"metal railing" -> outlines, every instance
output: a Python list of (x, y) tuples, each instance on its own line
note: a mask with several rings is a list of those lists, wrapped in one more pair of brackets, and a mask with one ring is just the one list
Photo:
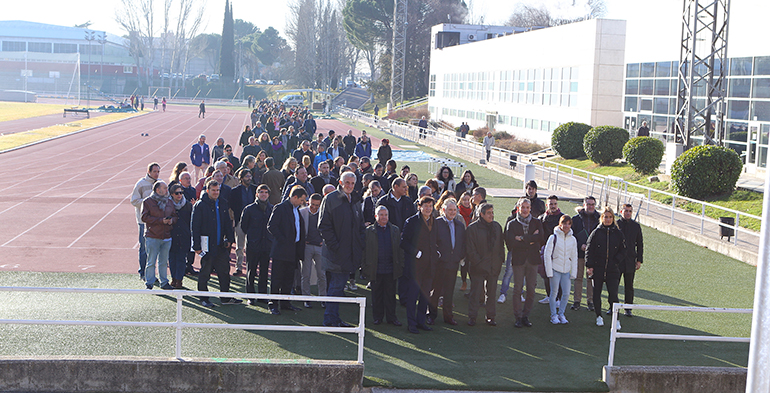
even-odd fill
[(400, 104), (393, 108), (393, 111), (410, 108), (418, 106), (425, 105), (428, 103), (428, 97), (424, 97), (420, 99), (418, 99), (413, 101)]
[(621, 338), (668, 340), (703, 341), (718, 342), (750, 343), (751, 337), (735, 337), (692, 335), (670, 334), (634, 333), (617, 332), (618, 310), (623, 309), (656, 310), (665, 311), (676, 311), (695, 312), (718, 313), (749, 314), (753, 313), (752, 309), (713, 308), (703, 307), (693, 307), (631, 304), (613, 303), (609, 351), (607, 367), (612, 367), (614, 363), (616, 340)]
[[(504, 149), (493, 147), (487, 165), (502, 173), (527, 179), (527, 165), (534, 165), (534, 178), (544, 181), (546, 189), (569, 191), (581, 196), (594, 195), (599, 205), (609, 205), (617, 207), (627, 202), (639, 207), (640, 213), (656, 221), (667, 222), (692, 232), (718, 239), (717, 233), (720, 228), (732, 228), (734, 235), (732, 239), (733, 245), (757, 253), (759, 245), (759, 233), (741, 226), (741, 220), (750, 219), (761, 221), (761, 217), (751, 214), (629, 182), (617, 177), (600, 175), (584, 170), (538, 158), (536, 155), (523, 154)], [(440, 129), (429, 129), (424, 133), (419, 133), (419, 127), (387, 119), (375, 119), (371, 114), (344, 108), (337, 110), (340, 114), (370, 126), (473, 162), (486, 159), (486, 153), (482, 144), (471, 139), (458, 137), (454, 130)], [(735, 224), (727, 224), (706, 215), (707, 209), (715, 209), (735, 217)], [(700, 214), (692, 212), (679, 207), (684, 204), (693, 204)], [(670, 202), (657, 201), (653, 196)]]
[[(15, 287), (0, 287), (0, 292), (49, 292), (66, 293), (99, 294), (140, 295), (162, 295), (176, 298), (176, 320), (172, 322), (109, 321), (75, 320), (0, 319), (0, 325), (10, 324), (23, 325), (58, 325), (81, 326), (110, 326), (135, 327), (175, 328), (176, 333), (175, 357), (182, 360), (182, 331), (186, 328), (227, 329), (271, 331), (312, 332), (345, 333), (356, 333), (358, 337), (358, 344), (357, 363), (363, 364), (366, 298), (302, 296), (286, 295), (273, 295), (253, 293), (213, 292), (206, 292), (182, 290), (137, 290), (115, 289), (67, 288)], [(357, 327), (298, 326), (284, 325), (197, 323), (183, 322), (182, 303), (184, 296), (196, 296), (253, 299), (284, 300), (299, 301), (351, 303), (357, 303), (359, 307), (359, 322)]]

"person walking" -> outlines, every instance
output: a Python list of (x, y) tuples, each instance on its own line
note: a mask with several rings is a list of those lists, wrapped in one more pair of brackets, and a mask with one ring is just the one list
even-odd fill
[[(624, 303), (629, 304), (633, 304), (634, 300), (634, 280), (636, 271), (641, 268), (643, 261), (643, 239), (641, 226), (636, 221), (632, 219), (633, 213), (633, 206), (630, 204), (624, 204), (622, 212), (622, 218), (617, 221), (618, 226), (623, 234), (626, 244), (627, 255), (625, 261), (620, 266), (620, 271), (624, 284)], [(632, 317), (632, 309), (625, 309), (625, 316)]]
[[(326, 275), (322, 267), (322, 251), (323, 241), (318, 226), (320, 205), (323, 198), (320, 193), (313, 193), (309, 199), (309, 205), (300, 209), (299, 212), (304, 223), (305, 235), (305, 248), (304, 255), (301, 262), (301, 294), (307, 296), (311, 296), (310, 282), (313, 270), (316, 271), (318, 291), (319, 296), (327, 296), (327, 284)], [(312, 308), (311, 302), (305, 301), (304, 308)], [(322, 301), (322, 308), (326, 304)]]
[(490, 159), (492, 148), (494, 146), (495, 142), (495, 138), (493, 137), (491, 132), (487, 132), (487, 135), (484, 137), (483, 142), (483, 146), (485, 150), (486, 154), (486, 162), (488, 163)]
[[(324, 270), (327, 274), (328, 284), (327, 295), (334, 297), (344, 296), (344, 287), (351, 273), (359, 270), (364, 247), (364, 224), (360, 197), (354, 191), (357, 179), (354, 173), (350, 172), (341, 173), (338, 189), (324, 196), (320, 209), (320, 218), (318, 226), (324, 245), (322, 249)], [(324, 315), (324, 326), (333, 326), (348, 327), (352, 326), (341, 319), (339, 313), (339, 303), (328, 302)]]
[(377, 152), (377, 159), (380, 164), (386, 165), (388, 161), (392, 158), (393, 154), (392, 153), (392, 149), (390, 145), (389, 139), (383, 138)]
[[(606, 284), (608, 295), (609, 309), (611, 310), (614, 303), (618, 303), (618, 290), (620, 275), (620, 265), (624, 264), (627, 259), (625, 241), (622, 233), (616, 224), (613, 210), (606, 206), (601, 215), (601, 224), (593, 230), (586, 243), (585, 257), (588, 273), (592, 278), (594, 290), (593, 295), (593, 302), (595, 306), (596, 320), (596, 325), (602, 327), (604, 323), (601, 313), (601, 296), (602, 288)], [(618, 321), (616, 330), (620, 330), (620, 322)]]
[[(547, 240), (544, 251), (545, 272), (550, 281), (550, 297), (549, 301), (550, 311), (550, 320), (552, 324), (568, 324), (564, 311), (567, 307), (571, 285), (571, 281), (577, 277), (577, 241), (572, 234), (571, 225), (573, 220), (567, 215), (562, 215), (559, 220), (559, 224)], [(561, 293), (561, 298), (557, 299), (558, 293)]]
[[(540, 262), (540, 248), (544, 242), (542, 224), (538, 219), (532, 217), (530, 200), (526, 198), (520, 198), (517, 204), (516, 218), (506, 223), (505, 238), (506, 245), (512, 254), (511, 265), (512, 263), (514, 284), (513, 293), (513, 307), (516, 320), (514, 327), (531, 327), (532, 324), (528, 317), (532, 309), (535, 296), (535, 289), (537, 281), (537, 269)], [(521, 294), (526, 279), (526, 299), (522, 306)]]
[(466, 263), (469, 267), (471, 286), (468, 309), (468, 326), (475, 326), (480, 303), (484, 300), (485, 288), (490, 297), (485, 303), (486, 313), (486, 323), (495, 327), (496, 305), (492, 296), (496, 293), (497, 282), (504, 260), (504, 235), (501, 225), (494, 220), (494, 206), (489, 203), (484, 203), (479, 206), (479, 219), (471, 223), (466, 230)]
[[(201, 194), (201, 198), (197, 201), (193, 207), (191, 228), (192, 232), (192, 248), (201, 258), (201, 267), (198, 277), (197, 291), (208, 292), (207, 284), (213, 270), (216, 270), (221, 292), (229, 292), (230, 280), (229, 251), (234, 240), (233, 228), (228, 209), (227, 199), (220, 198), (220, 183), (212, 178), (206, 185), (206, 192)], [(243, 302), (239, 299), (222, 297), (219, 301), (223, 304), (238, 304)], [(208, 296), (200, 296), (200, 302), (205, 307), (214, 307)]]
[(211, 156), (209, 147), (206, 143), (206, 135), (201, 134), (197, 143), (192, 145), (189, 156), (192, 164), (195, 168), (193, 174), (194, 182), (205, 176), (205, 170), (210, 164), (210, 158)]
[(169, 252), (171, 245), (171, 233), (173, 224), (177, 221), (176, 211), (173, 204), (169, 199), (167, 184), (161, 180), (154, 183), (152, 194), (143, 201), (141, 219), (146, 225), (145, 240), (148, 257), (145, 272), (145, 282), (147, 289), (152, 289), (156, 281), (155, 272), (155, 266), (158, 265), (158, 275), (160, 279), (160, 287), (165, 290), (174, 289), (169, 284), (167, 275), (168, 269)]
[(244, 250), (246, 246), (246, 234), (241, 225), (240, 220), (243, 211), (246, 206), (254, 203), (256, 194), (257, 187), (252, 182), (252, 175), (251, 171), (243, 169), (238, 172), (239, 184), (232, 189), (229, 202), (230, 208), (233, 214), (235, 227), (236, 251), (236, 267), (235, 276), (240, 276), (243, 270), (245, 255)]
[(143, 201), (152, 194), (154, 184), (158, 181), (160, 170), (160, 165), (155, 162), (148, 165), (147, 172), (145, 176), (137, 181), (132, 192), (130, 202), (135, 208), (136, 221), (138, 225), (139, 233), (138, 241), (139, 245), (139, 250), (138, 254), (139, 262), (139, 272), (140, 280), (145, 281), (145, 270), (147, 259), (147, 255), (145, 237), (145, 223), (141, 220)]
[(437, 231), (437, 248), (440, 255), (433, 282), (433, 294), (431, 298), (430, 315), (434, 321), (437, 317), (437, 309), (440, 297), (444, 297), (442, 308), (444, 322), (450, 325), (458, 325), (453, 316), (453, 296), (460, 262), (465, 256), (465, 222), (458, 214), (458, 209), (455, 199), (450, 198), (445, 200), (441, 207), (441, 217), (436, 219)]
[(205, 100), (202, 100), (200, 104), (199, 105), (199, 112), (198, 117), (201, 118), (201, 117), (205, 119), (206, 108), (205, 107)]
[[(272, 265), (271, 272), (271, 294), (291, 295), (294, 273), (300, 259), (304, 257), (305, 235), (304, 224), (297, 209), (304, 204), (307, 198), (307, 193), (302, 186), (293, 186), (289, 191), (287, 200), (275, 206), (269, 220), (267, 228), (274, 239), (271, 250)], [(292, 305), (290, 301), (286, 300), (277, 301), (270, 301), (271, 314), (280, 316), (279, 303), (282, 310), (297, 311), (302, 310)]]
[(192, 235), (191, 230), (192, 205), (185, 196), (185, 192), (184, 187), (180, 184), (175, 184), (170, 187), (171, 201), (176, 212), (177, 219), (174, 223), (171, 232), (172, 239), (169, 254), (169, 265), (172, 277), (171, 286), (175, 289), (184, 289), (183, 285), (183, 281), (186, 270), (187, 259), (191, 248), (191, 239)]
[[(270, 261), (270, 254), (273, 242), (273, 238), (268, 229), (268, 223), (274, 207), (269, 201), (270, 190), (267, 185), (263, 184), (257, 187), (256, 196), (256, 201), (248, 205), (244, 208), (240, 218), (241, 230), (246, 234), (246, 258), (247, 264), (246, 293), (267, 293), (268, 283), (268, 272)], [(248, 305), (257, 305), (256, 299), (249, 299)], [(254, 279), (258, 279), (257, 291), (255, 291)]]
[(389, 213), (387, 207), (379, 206), (375, 209), (376, 222), (365, 229), (365, 247), (362, 262), (361, 270), (363, 274), (371, 283), (373, 319), (373, 325), (380, 325), (383, 321), (383, 317), (390, 324), (397, 326), (403, 326), (396, 316), (396, 280), (403, 275), (404, 262), (403, 253), (398, 240), (400, 236), (400, 229), (389, 222)]

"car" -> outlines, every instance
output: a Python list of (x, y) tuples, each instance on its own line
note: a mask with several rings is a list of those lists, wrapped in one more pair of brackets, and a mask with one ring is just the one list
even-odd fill
[(304, 96), (297, 94), (295, 95), (288, 95), (281, 98), (281, 102), (288, 106), (303, 106), (305, 101), (305, 100)]
[(220, 75), (218, 74), (211, 74), (210, 78), (208, 78), (212, 81), (216, 81), (220, 80)]

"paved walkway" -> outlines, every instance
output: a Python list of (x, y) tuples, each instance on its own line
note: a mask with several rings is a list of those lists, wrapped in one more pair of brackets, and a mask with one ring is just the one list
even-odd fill
[(737, 182), (736, 187), (739, 188), (761, 193), (764, 193), (764, 189), (766, 178), (757, 176), (750, 174), (742, 174)]
[[(75, 115), (70, 114), (69, 116), (63, 118), (63, 114), (55, 114), (51, 115), (48, 115), (22, 119), (0, 122), (0, 135), (4, 135), (27, 131), (75, 121), (86, 119), (86, 116), (81, 114)], [(91, 117), (98, 117), (107, 113), (102, 112), (90, 112)]]

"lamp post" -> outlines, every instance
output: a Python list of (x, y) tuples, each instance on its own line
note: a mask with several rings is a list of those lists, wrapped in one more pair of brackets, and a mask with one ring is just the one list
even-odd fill
[(103, 90), (104, 84), (104, 75), (103, 70), (104, 56), (104, 52), (106, 41), (107, 43), (106, 36), (106, 32), (102, 32), (102, 34), (101, 35), (97, 34), (96, 38), (98, 43), (99, 42), (102, 46), (101, 50), (100, 73), (101, 83), (100, 85)]
[(85, 39), (88, 43), (87, 48), (88, 46), (88, 52), (89, 58), (88, 62), (87, 87), (87, 107), (90, 108), (90, 87), (91, 89), (90, 81), (91, 71), (90, 73), (91, 67), (91, 42), (97, 40), (95, 31), (89, 30), (85, 30)]

